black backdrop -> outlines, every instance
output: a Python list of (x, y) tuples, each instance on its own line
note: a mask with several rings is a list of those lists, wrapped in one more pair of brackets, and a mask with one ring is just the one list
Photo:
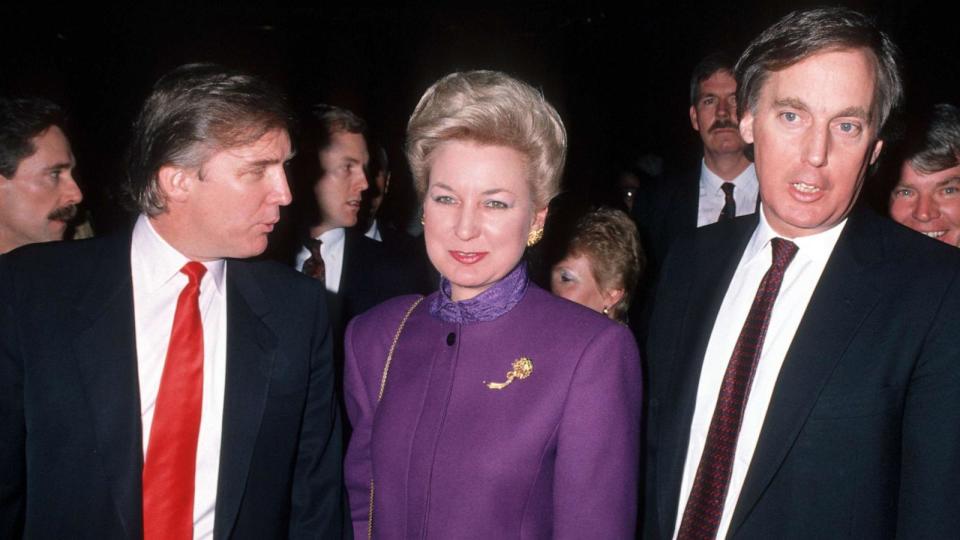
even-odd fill
[[(401, 198), (407, 171), (400, 154), (405, 121), (423, 90), (435, 79), (454, 69), (492, 68), (507, 71), (541, 88), (564, 118), (570, 135), (570, 155), (564, 186), (580, 200), (605, 201), (618, 167), (644, 152), (662, 155), (668, 167), (697, 157), (698, 142), (687, 121), (687, 81), (691, 67), (705, 53), (721, 47), (737, 55), (751, 38), (788, 11), (817, 4), (812, 2), (714, 2), (706, 4), (677, 0), (635, 2), (623, 8), (608, 2), (485, 3), (467, 7), (396, 4), (392, 7), (345, 6), (321, 2), (311, 7), (216, 7), (197, 2), (189, 6), (39, 8), (8, 5), (0, 9), (0, 91), (9, 94), (41, 94), (60, 102), (72, 114), (71, 135), (88, 207), (101, 233), (127, 220), (118, 204), (125, 139), (131, 119), (155, 79), (170, 68), (190, 61), (214, 61), (260, 73), (286, 88), (294, 103), (325, 102), (346, 106), (363, 115), (388, 146)], [(910, 107), (919, 108), (938, 101), (958, 102), (960, 81), (960, 34), (957, 30), (957, 12), (934, 11), (932, 2), (885, 1), (843, 2), (873, 15), (903, 49)]]

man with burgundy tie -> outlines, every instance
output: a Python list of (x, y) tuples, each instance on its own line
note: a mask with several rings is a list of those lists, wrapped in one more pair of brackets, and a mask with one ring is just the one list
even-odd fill
[(418, 248), (404, 245), (405, 251), (369, 238), (356, 228), (363, 193), (369, 186), (367, 171), (370, 158), (366, 138), (366, 122), (351, 111), (340, 107), (323, 104), (313, 106), (307, 113), (301, 115), (296, 143), (297, 155), (293, 160), (291, 184), (295, 195), (293, 210), (298, 224), (296, 253), (283, 257), (293, 262), (295, 268), (325, 284), (332, 331), (335, 364), (338, 370), (342, 368), (344, 335), (347, 324), (351, 318), (390, 298), (405, 294), (430, 292), (432, 288), (427, 282), (426, 255), (421, 241)]
[(644, 536), (651, 539), (734, 538), (950, 538), (960, 530), (960, 292), (960, 256), (951, 248), (924, 238), (866, 210), (853, 209), (868, 169), (880, 155), (884, 123), (903, 98), (895, 45), (864, 16), (842, 7), (790, 13), (749, 44), (736, 66), (741, 135), (753, 146), (762, 202), (759, 214), (703, 228), (677, 242), (665, 264), (648, 342), (650, 388)]
[(341, 440), (324, 294), (318, 283), (274, 262), (242, 260), (262, 253), (281, 209), (292, 201), (283, 167), (292, 155), (284, 99), (273, 87), (254, 77), (207, 63), (177, 67), (158, 81), (135, 121), (128, 157), (128, 189), (140, 214), (131, 232), (86, 241), (31, 246), (4, 257), (0, 265), (0, 527), (0, 537), (143, 539), (339, 537), (342, 531)]

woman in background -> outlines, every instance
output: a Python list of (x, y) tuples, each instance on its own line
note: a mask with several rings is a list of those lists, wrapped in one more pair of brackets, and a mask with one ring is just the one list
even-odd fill
[(613, 320), (625, 323), (633, 292), (643, 270), (645, 259), (640, 243), (636, 225), (626, 213), (616, 209), (603, 207), (583, 215), (577, 222), (568, 244), (565, 257), (551, 268), (551, 290), (555, 294), (604, 314)]
[(566, 150), (566, 133), (556, 112), (533, 87), (499, 72), (475, 71), (447, 75), (426, 91), (408, 123), (406, 152), (423, 205), (425, 242), (430, 260), (441, 275), (440, 290), (424, 298), (409, 296), (395, 298), (354, 319), (346, 335), (345, 397), (348, 414), (354, 429), (344, 466), (355, 535), (359, 538), (629, 538), (635, 534), (641, 389), (640, 363), (634, 339), (625, 327), (544, 291), (529, 281), (522, 257), (526, 247), (540, 239), (549, 201), (558, 191)]

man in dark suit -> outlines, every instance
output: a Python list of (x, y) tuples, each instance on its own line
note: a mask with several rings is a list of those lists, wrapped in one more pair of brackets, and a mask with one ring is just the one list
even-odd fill
[(323, 293), (316, 283), (279, 264), (241, 260), (262, 253), (281, 206), (291, 203), (283, 165), (291, 157), (287, 111), (280, 93), (256, 78), (205, 63), (177, 67), (158, 81), (135, 122), (129, 154), (128, 187), (140, 213), (132, 232), (85, 241), (30, 245), (4, 256), (0, 268), (0, 526), (3, 538), (125, 538), (138, 539), (338, 537), (342, 531), (340, 430)]
[(756, 174), (753, 166), (744, 153), (745, 144), (739, 133), (736, 100), (737, 85), (733, 75), (733, 60), (723, 53), (713, 53), (702, 59), (694, 68), (690, 78), (689, 91), (690, 98), (689, 117), (692, 126), (702, 141), (703, 158), (696, 165), (656, 180), (651, 185), (638, 187), (632, 211), (639, 227), (647, 256), (653, 266), (652, 278), (663, 261), (672, 242), (680, 235), (723, 219), (750, 214), (755, 211), (758, 191)]
[(293, 178), (295, 198), (294, 209), (300, 229), (299, 237), (305, 239), (297, 248), (294, 264), (297, 269), (325, 283), (334, 331), (336, 357), (341, 359), (342, 338), (346, 325), (352, 317), (394, 296), (425, 291), (425, 254), (414, 249), (400, 250), (367, 237), (356, 227), (361, 207), (362, 194), (369, 186), (367, 170), (370, 159), (366, 139), (366, 122), (350, 111), (336, 106), (318, 105), (302, 116), (296, 142), (298, 153), (294, 161)]
[(754, 149), (762, 203), (759, 214), (711, 226), (678, 240), (665, 264), (648, 342), (649, 382), (648, 446), (644, 529), (646, 538), (949, 538), (960, 529), (960, 387), (960, 281), (960, 257), (952, 248), (922, 237), (868, 211), (852, 211), (869, 165), (879, 157), (883, 124), (903, 97), (894, 44), (864, 16), (841, 7), (791, 13), (760, 35), (744, 52), (736, 67), (741, 134)]

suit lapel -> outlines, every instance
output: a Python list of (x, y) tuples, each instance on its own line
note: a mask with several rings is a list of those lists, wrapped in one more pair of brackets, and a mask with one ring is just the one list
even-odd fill
[(141, 478), (143, 457), (139, 391), (130, 256), (130, 234), (106, 238), (95, 256), (97, 262), (89, 284), (75, 305), (73, 339), (74, 353), (79, 372), (79, 382), (83, 386), (90, 408), (99, 456), (124, 530), (129, 538), (140, 538), (142, 534)]
[(266, 403), (271, 373), (278, 344), (277, 335), (264, 323), (269, 315), (269, 304), (248, 263), (230, 260), (227, 265), (227, 364), (215, 524), (215, 538), (227, 538), (231, 533), (243, 495), (253, 452), (257, 439)]
[(876, 266), (883, 261), (883, 246), (877, 230), (873, 225), (878, 218), (865, 212), (859, 212), (851, 216), (833, 251), (801, 321), (782, 366), (747, 475), (729, 529), (733, 534), (749, 515), (795, 442), (824, 386), (861, 324), (880, 298)]
[(709, 227), (695, 237), (693, 279), (688, 294), (673, 353), (665, 355), (669, 360), (658, 363), (658, 369), (669, 370), (664, 379), (670, 382), (662, 397), (677, 403), (677, 407), (662, 407), (664, 414), (659, 424), (661, 431), (657, 469), (662, 472), (659, 481), (661, 531), (673, 532), (680, 489), (702, 364), (709, 338), (728, 284), (732, 278), (744, 250), (757, 224), (756, 215)]

